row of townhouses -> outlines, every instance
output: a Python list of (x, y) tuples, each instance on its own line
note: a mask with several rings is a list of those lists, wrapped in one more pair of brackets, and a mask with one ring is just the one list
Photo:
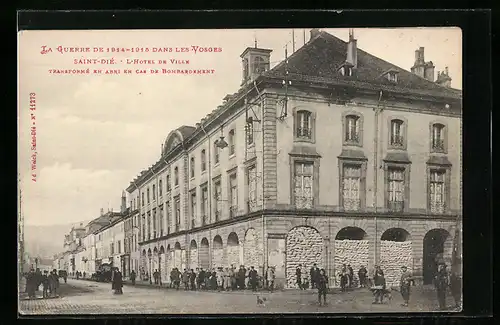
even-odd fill
[(351, 31), (347, 43), (323, 31), (312, 29), (309, 42), (271, 70), (271, 50), (256, 47), (245, 49), (242, 55), (242, 82), (237, 92), (226, 96), (223, 103), (194, 126), (182, 126), (167, 135), (159, 159), (132, 180), (122, 197), (122, 211), (103, 214), (85, 227), (82, 241), (68, 262), (71, 269), (92, 273), (100, 263), (111, 262), (122, 269), (125, 277), (134, 269), (139, 276), (158, 270), (164, 280), (172, 269), (253, 266), (262, 274), (269, 266), (276, 269), (277, 282), (286, 287), (295, 286), (295, 270), (299, 264), (310, 267), (315, 263), (335, 279), (343, 264), (350, 264), (356, 271), (362, 264), (370, 270), (376, 265), (382, 265), (389, 282), (397, 283), (401, 266), (406, 265), (424, 283), (431, 282), (439, 259), (451, 264), (454, 239), (461, 226), (461, 145), (462, 93), (450, 87), (451, 79), (446, 68), (436, 76), (434, 63), (424, 61), (424, 48), (416, 49), (414, 67), (407, 71), (357, 48), (357, 42)]

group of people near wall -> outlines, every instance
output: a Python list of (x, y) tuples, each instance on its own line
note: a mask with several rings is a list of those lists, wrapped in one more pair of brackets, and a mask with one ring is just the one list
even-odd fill
[(46, 270), (42, 273), (38, 267), (35, 271), (32, 267), (32, 269), (24, 275), (26, 280), (25, 291), (30, 299), (36, 299), (36, 292), (40, 290), (40, 286), (42, 286), (42, 297), (45, 298), (53, 297), (57, 297), (57, 291), (59, 287), (59, 276), (56, 269), (52, 270), (49, 274), (48, 270)]
[[(256, 291), (259, 289), (265, 289), (273, 291), (275, 286), (275, 267), (269, 266), (264, 275), (259, 275), (254, 266), (248, 268), (241, 264), (238, 270), (233, 264), (231, 267), (219, 267), (205, 270), (204, 268), (186, 269), (182, 272), (177, 268), (174, 268), (170, 271), (168, 284), (170, 288), (174, 288), (178, 290), (182, 287), (186, 290), (206, 290), (229, 291), (249, 289)], [(152, 274), (151, 283), (162, 286), (164, 282), (159, 271), (155, 269)], [(142, 274), (142, 279), (149, 279), (149, 275), (147, 272)]]
[(329, 286), (328, 283), (329, 281), (325, 269), (318, 268), (315, 262), (312, 267), (308, 271), (305, 265), (299, 264), (296, 270), (296, 279), (299, 290), (305, 290), (310, 288), (318, 290), (318, 301), (320, 305), (326, 305), (326, 296), (327, 290)]

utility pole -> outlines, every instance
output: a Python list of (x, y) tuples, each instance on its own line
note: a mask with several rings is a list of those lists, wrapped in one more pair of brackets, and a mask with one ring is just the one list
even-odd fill
[(292, 29), (292, 53), (296, 52), (295, 51), (295, 36), (294, 29)]

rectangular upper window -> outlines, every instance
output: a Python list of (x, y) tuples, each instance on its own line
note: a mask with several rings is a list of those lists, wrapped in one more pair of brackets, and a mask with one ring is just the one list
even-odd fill
[(308, 209), (313, 207), (314, 194), (313, 193), (313, 178), (314, 162), (296, 162), (294, 172), (294, 192), (295, 204), (297, 208), (302, 209)]

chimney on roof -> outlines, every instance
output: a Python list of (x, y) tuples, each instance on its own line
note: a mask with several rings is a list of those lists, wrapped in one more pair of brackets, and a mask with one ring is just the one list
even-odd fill
[(349, 40), (347, 46), (347, 56), (346, 61), (355, 68), (357, 68), (357, 41), (354, 37), (354, 31), (353, 29), (349, 29)]
[(449, 76), (449, 72), (448, 67), (445, 67), (445, 71), (438, 72), (437, 77), (436, 83), (439, 85), (446, 87), (451, 87), (451, 77)]
[(314, 39), (314, 38), (320, 34), (320, 29), (316, 28), (314, 28), (310, 30), (310, 40)]
[(411, 72), (417, 75), (430, 81), (434, 82), (434, 71), (435, 67), (432, 61), (426, 62), (425, 63), (424, 51), (424, 47), (418, 47), (420, 48), (415, 51), (415, 60), (414, 64), (411, 68)]
[(104, 214), (104, 210), (102, 207), (100, 210), (100, 216), (103, 216)]
[(126, 196), (125, 191), (122, 191), (121, 202), (121, 210), (120, 208), (121, 213), (124, 213), (126, 210)]

